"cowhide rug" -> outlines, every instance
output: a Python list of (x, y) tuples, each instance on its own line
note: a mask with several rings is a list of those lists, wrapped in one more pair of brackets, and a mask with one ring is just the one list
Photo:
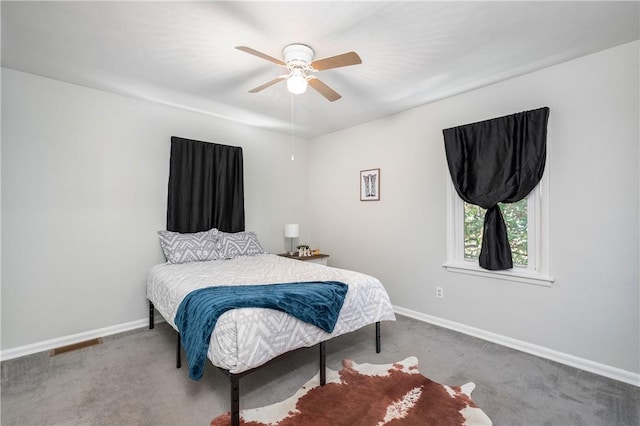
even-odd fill
[[(270, 426), (355, 425), (368, 426), (391, 425), (492, 425), (491, 419), (469, 398), (476, 384), (470, 382), (462, 386), (449, 386), (436, 383), (419, 373), (417, 357), (410, 357), (402, 361), (389, 365), (357, 364), (350, 360), (344, 360), (342, 369), (338, 372), (327, 369), (327, 384), (319, 387), (319, 374), (310, 380), (290, 398), (269, 406), (241, 411), (241, 425), (252, 426)], [(211, 420), (211, 426), (226, 426), (230, 424), (229, 412)]]

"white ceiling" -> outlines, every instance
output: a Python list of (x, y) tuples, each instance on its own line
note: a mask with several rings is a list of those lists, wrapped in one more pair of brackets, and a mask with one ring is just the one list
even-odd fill
[[(285, 133), (291, 132), (292, 102), (296, 136), (313, 137), (338, 130), (634, 40), (640, 39), (640, 10), (638, 1), (491, 2), (184, 2), (2, 2), (2, 66), (68, 82), (143, 99), (149, 99)], [(307, 44), (316, 51), (315, 60), (354, 50), (361, 56), (363, 64), (320, 72), (317, 76), (344, 97), (332, 104), (310, 88), (304, 95), (289, 95), (283, 82), (254, 95), (247, 91), (283, 73), (277, 65), (233, 48), (243, 44), (280, 59), (283, 46), (295, 42)]]

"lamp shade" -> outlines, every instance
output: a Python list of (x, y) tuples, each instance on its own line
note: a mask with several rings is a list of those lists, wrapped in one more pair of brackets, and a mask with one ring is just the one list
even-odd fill
[(297, 238), (299, 235), (299, 225), (297, 224), (286, 224), (284, 230), (284, 236), (288, 238)]

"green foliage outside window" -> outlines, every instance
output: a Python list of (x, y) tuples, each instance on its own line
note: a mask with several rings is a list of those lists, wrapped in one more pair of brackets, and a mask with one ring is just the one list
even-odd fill
[[(514, 265), (527, 266), (528, 260), (528, 229), (527, 222), (528, 218), (527, 207), (527, 202), (526, 198), (516, 203), (499, 204), (501, 209), (506, 226), (509, 240), (512, 252), (512, 257)], [(464, 202), (464, 259), (478, 259), (480, 253), (482, 241), (484, 217), (486, 210), (476, 205), (469, 204)]]

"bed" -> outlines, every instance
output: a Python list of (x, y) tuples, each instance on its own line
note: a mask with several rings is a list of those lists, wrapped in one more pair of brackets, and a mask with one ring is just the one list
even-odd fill
[(190, 292), (201, 288), (223, 285), (234, 286), (315, 281), (338, 281), (348, 285), (348, 291), (334, 329), (329, 333), (277, 310), (258, 308), (233, 309), (220, 316), (212, 333), (207, 355), (212, 364), (226, 372), (231, 381), (231, 410), (232, 422), (237, 422), (239, 414), (239, 391), (238, 378), (277, 357), (299, 348), (320, 345), (321, 382), (323, 376), (325, 351), (324, 342), (334, 337), (357, 330), (367, 325), (376, 324), (377, 351), (380, 352), (380, 321), (396, 320), (387, 293), (378, 279), (362, 273), (287, 258), (271, 254), (260, 253), (251, 255), (239, 255), (232, 258), (174, 264), (169, 262), (151, 267), (147, 282), (147, 296), (150, 302), (150, 328), (153, 328), (153, 312), (155, 308), (176, 331), (175, 315), (181, 302)]

